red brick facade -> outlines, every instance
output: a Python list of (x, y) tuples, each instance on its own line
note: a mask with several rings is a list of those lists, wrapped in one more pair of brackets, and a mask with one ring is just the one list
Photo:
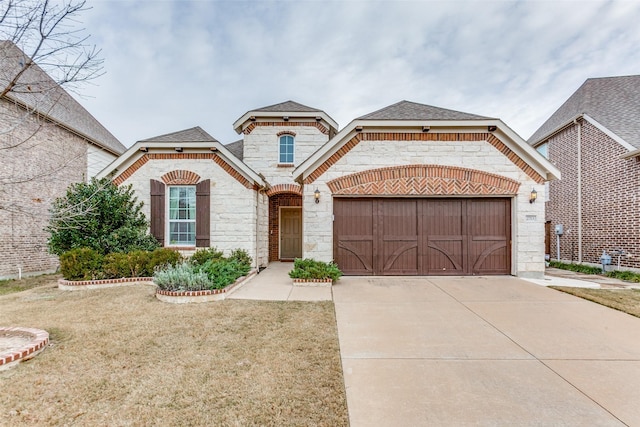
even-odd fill
[(302, 206), (302, 199), (301, 195), (292, 193), (280, 193), (269, 197), (269, 262), (279, 260), (279, 211), (281, 206)]
[(324, 134), (329, 134), (329, 129), (320, 123), (316, 122), (296, 121), (292, 121), (264, 122), (261, 121), (252, 123), (243, 130), (243, 134), (248, 135), (258, 126), (285, 127), (308, 126), (314, 127), (321, 131)]
[(23, 274), (52, 271), (58, 267), (58, 257), (49, 254), (47, 247), (48, 233), (44, 230), (49, 220), (49, 209), (56, 198), (64, 195), (69, 184), (86, 180), (88, 143), (81, 138), (54, 124), (30, 115), (25, 118), (25, 111), (13, 104), (1, 99), (0, 104), (0, 119), (4, 129), (13, 128), (11, 132), (2, 136), (2, 159), (0, 163), (0, 253), (3, 257), (0, 261), (0, 277), (17, 277), (20, 268)]
[[(623, 160), (618, 157), (629, 151), (587, 121), (583, 119), (581, 123), (582, 229), (582, 262), (598, 263), (603, 250), (623, 249), (633, 256), (621, 260), (621, 266), (640, 269), (640, 162), (636, 159)], [(550, 182), (550, 198), (546, 205), (547, 220), (551, 221), (551, 257), (557, 259), (556, 238), (554, 230), (556, 224), (562, 224), (565, 232), (560, 238), (560, 260), (579, 262), (578, 161), (578, 124), (574, 124), (551, 138), (548, 143), (549, 160), (562, 171), (562, 180)]]

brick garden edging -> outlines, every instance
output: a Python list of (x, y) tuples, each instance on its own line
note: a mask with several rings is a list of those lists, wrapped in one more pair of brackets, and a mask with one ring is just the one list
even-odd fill
[(153, 283), (153, 277), (137, 277), (135, 278), (125, 278), (111, 279), (97, 280), (73, 281), (62, 279), (58, 279), (58, 288), (62, 290), (98, 289), (122, 286), (133, 285), (141, 283)]
[(24, 361), (32, 358), (45, 349), (49, 342), (49, 335), (46, 331), (34, 328), (12, 327), (0, 327), (0, 336), (5, 335), (28, 335), (33, 338), (24, 346), (6, 353), (0, 353), (0, 370), (4, 370), (13, 367), (22, 361)]
[(222, 289), (194, 291), (172, 291), (157, 289), (155, 294), (157, 299), (164, 302), (177, 304), (190, 303), (197, 303), (224, 300), (232, 293), (243, 285), (257, 274), (257, 270), (251, 270), (248, 274), (237, 279), (234, 283), (229, 285)]
[(293, 279), (293, 285), (296, 286), (319, 287), (331, 287), (333, 283), (333, 279)]

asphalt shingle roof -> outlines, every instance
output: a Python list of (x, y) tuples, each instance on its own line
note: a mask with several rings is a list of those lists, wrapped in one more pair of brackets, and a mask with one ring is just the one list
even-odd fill
[(242, 138), (239, 140), (225, 145), (225, 146), (232, 154), (240, 160), (243, 160), (243, 146), (244, 142)]
[[(85, 137), (91, 142), (117, 154), (122, 154), (126, 149), (122, 143), (116, 138), (70, 95), (61, 87), (42, 69), (34, 64), (24, 72), (11, 92), (6, 95), (9, 100), (18, 102), (39, 113), (48, 117), (63, 126)], [(14, 43), (7, 41), (0, 41), (0, 87), (4, 89), (17, 74), (25, 62), (25, 55)]]
[(586, 80), (580, 87), (527, 141), (533, 145), (544, 139), (549, 135), (568, 123), (579, 115), (586, 114), (591, 117), (624, 140), (635, 147), (640, 149), (640, 75), (631, 76), (592, 78)]
[(192, 142), (220, 142), (210, 135), (198, 126), (192, 128), (157, 136), (139, 141), (140, 142), (165, 142), (169, 143)]
[(358, 120), (489, 120), (493, 118), (441, 108), (412, 102), (405, 100), (365, 115), (358, 118)]
[(321, 110), (303, 105), (293, 101), (289, 100), (284, 102), (260, 108), (252, 110), (250, 111), (263, 112), (323, 112)]

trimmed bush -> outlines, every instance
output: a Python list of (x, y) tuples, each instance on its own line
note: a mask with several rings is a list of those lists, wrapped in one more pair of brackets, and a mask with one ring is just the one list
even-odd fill
[(629, 271), (610, 271), (606, 273), (606, 276), (629, 282), (640, 283), (640, 274)]
[(289, 277), (296, 279), (330, 279), (334, 281), (338, 280), (342, 275), (342, 273), (335, 263), (328, 263), (311, 259), (296, 259), (294, 262), (294, 266), (293, 270), (289, 272)]
[(586, 265), (569, 263), (565, 263), (557, 261), (550, 261), (549, 265), (552, 267), (572, 271), (587, 274), (602, 274), (602, 269), (598, 267), (594, 267)]
[(77, 248), (60, 255), (60, 267), (63, 277), (68, 280), (95, 280), (104, 278), (104, 274), (102, 269), (103, 261), (103, 256), (93, 249), (87, 248)]
[(250, 267), (252, 262), (252, 258), (248, 253), (246, 250), (240, 249), (236, 249), (231, 252), (231, 253), (228, 259), (232, 261), (235, 261), (242, 265), (246, 265), (249, 269)]
[(210, 248), (197, 250), (190, 258), (190, 263), (193, 265), (203, 265), (211, 260), (220, 260), (224, 258), (222, 251), (219, 251), (214, 247)]
[(221, 289), (235, 282), (240, 277), (248, 273), (250, 266), (247, 264), (242, 264), (234, 260), (226, 259), (220, 260), (211, 260), (202, 266), (200, 267), (200, 271), (206, 274), (210, 283), (211, 287), (210, 289)]
[(155, 270), (162, 267), (169, 265), (173, 265), (174, 266), (182, 261), (182, 255), (178, 252), (174, 250), (166, 248), (158, 248), (153, 251), (150, 255), (149, 276), (152, 276)]

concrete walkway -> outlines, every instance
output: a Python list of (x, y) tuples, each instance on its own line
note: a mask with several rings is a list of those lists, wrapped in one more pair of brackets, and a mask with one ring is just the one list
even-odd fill
[(255, 276), (240, 288), (233, 292), (228, 298), (231, 299), (242, 299), (276, 301), (323, 301), (332, 299), (331, 287), (313, 287), (293, 286), (292, 281), (288, 276), (288, 272), (293, 268), (293, 263), (279, 262), (272, 262), (261, 273)]
[(380, 277), (374, 278), (344, 277), (330, 289), (293, 287), (287, 273), (293, 266), (289, 263), (271, 263), (269, 267), (234, 293), (231, 298), (270, 300), (334, 300), (349, 415), (351, 426), (450, 426), (473, 425), (509, 426), (601, 426), (640, 425), (640, 319), (539, 285), (594, 286), (587, 282), (565, 277), (531, 282), (511, 277)]

